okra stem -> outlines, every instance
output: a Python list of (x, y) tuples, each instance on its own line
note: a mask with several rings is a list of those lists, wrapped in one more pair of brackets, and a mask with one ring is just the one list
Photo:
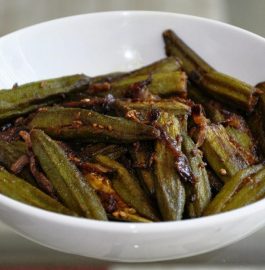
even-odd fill
[(163, 32), (163, 36), (166, 48), (166, 52), (168, 56), (174, 56), (178, 58), (182, 61), (183, 65), (183, 68), (188, 75), (194, 77), (194, 73), (203, 73), (215, 70), (207, 63), (194, 51), (178, 36), (171, 30), (167, 30)]

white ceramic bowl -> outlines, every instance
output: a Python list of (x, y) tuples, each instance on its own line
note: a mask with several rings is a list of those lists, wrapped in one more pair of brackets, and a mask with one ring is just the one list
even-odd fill
[[(185, 15), (151, 12), (136, 12), (115, 12), (91, 14), (66, 18), (44, 23), (15, 32), (0, 39), (0, 88), (9, 87), (16, 82), (21, 83), (68, 74), (83, 72), (90, 75), (132, 69), (164, 57), (163, 44), (161, 34), (164, 30), (170, 28), (177, 32), (185, 41), (213, 66), (219, 70), (235, 76), (253, 84), (265, 79), (265, 39), (238, 28), (214, 21)], [(265, 224), (265, 199), (244, 208), (213, 216), (183, 221), (146, 224), (103, 222), (59, 215), (29, 206), (0, 195), (0, 219), (22, 235), (44, 245), (64, 252), (107, 260), (136, 262), (165, 260), (186, 257), (216, 249), (227, 245), (249, 235)]]

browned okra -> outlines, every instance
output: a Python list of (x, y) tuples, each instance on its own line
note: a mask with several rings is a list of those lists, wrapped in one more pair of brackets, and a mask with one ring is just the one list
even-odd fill
[(248, 112), (252, 112), (258, 100), (258, 93), (259, 93), (258, 89), (246, 83), (228, 75), (216, 71), (212, 71), (203, 75), (201, 80), (197, 82), (201, 89), (201, 90), (205, 92), (214, 98), (241, 110)]
[(125, 221), (138, 222), (151, 222), (151, 220), (145, 218), (139, 215), (136, 210), (128, 205), (119, 195), (114, 189), (112, 185), (112, 181), (111, 181), (105, 176), (101, 174), (91, 173), (85, 173), (84, 175), (86, 179), (89, 183), (96, 191), (109, 218), (115, 220)]
[(189, 79), (201, 87), (201, 91), (205, 92), (214, 98), (229, 104), (241, 110), (249, 112), (253, 111), (254, 108), (258, 99), (258, 92), (257, 88), (235, 78), (216, 71), (199, 56), (190, 48), (171, 30), (168, 30), (163, 33), (164, 40), (166, 45), (166, 51), (168, 56), (174, 56), (179, 58), (183, 63), (183, 69), (187, 72)]
[[(167, 144), (163, 141), (160, 140), (156, 142), (155, 149), (155, 160), (154, 164), (155, 180), (155, 192), (158, 204), (163, 220), (178, 220), (182, 219), (185, 203), (185, 189), (181, 181), (180, 176), (177, 171), (175, 167), (175, 159), (172, 153), (168, 148)], [(169, 136), (174, 139), (180, 135), (180, 128), (179, 123), (174, 115), (162, 112), (158, 120), (158, 124), (164, 126)]]
[(231, 141), (238, 149), (246, 159), (250, 165), (257, 163), (259, 159), (257, 155), (257, 145), (251, 133), (246, 120), (240, 115), (238, 113), (232, 112), (227, 108), (222, 105), (222, 104), (210, 99), (203, 94), (198, 88), (191, 84), (189, 84), (188, 95), (193, 101), (202, 105), (206, 114), (206, 116), (210, 119), (212, 123), (219, 124), (223, 124), (229, 137), (230, 137)]
[(149, 195), (154, 196), (155, 194), (155, 184), (153, 168), (152, 166), (154, 153), (153, 152), (152, 146), (147, 144), (148, 143), (145, 142), (141, 143), (136, 143), (131, 147), (130, 152), (132, 158), (134, 163), (134, 168), (135, 166), (136, 170), (138, 176), (141, 181), (142, 185), (146, 190)]
[(151, 110), (158, 110), (165, 111), (171, 113), (172, 113), (177, 116), (178, 115), (189, 115), (191, 111), (191, 107), (188, 105), (184, 103), (174, 99), (161, 99), (163, 100), (142, 101), (120, 100), (116, 100), (113, 105), (114, 109), (119, 112), (123, 115), (128, 116), (128, 114), (132, 111), (136, 111), (136, 113), (140, 114), (139, 118), (147, 119), (149, 114)]
[(183, 141), (182, 145), (183, 147), (183, 151), (186, 155), (189, 161), (195, 180), (193, 184), (186, 186), (189, 190), (189, 196), (187, 206), (189, 213), (189, 217), (200, 217), (205, 208), (211, 200), (211, 189), (209, 181), (207, 172), (205, 168), (206, 164), (203, 161), (202, 156), (202, 152), (198, 149), (193, 141), (190, 137), (183, 133)]
[(156, 111), (155, 116), (158, 118), (152, 123), (160, 132), (160, 139), (166, 146), (169, 151), (173, 154), (175, 167), (182, 180), (186, 182), (193, 183), (194, 181), (194, 177), (191, 170), (188, 160), (184, 153), (182, 151), (181, 146), (182, 138), (181, 133), (186, 130), (186, 124), (184, 120), (184, 127), (180, 126), (183, 122), (178, 119), (174, 114), (168, 114), (170, 113)]
[(108, 83), (103, 83), (91, 84), (90, 88), (88, 89), (87, 94), (91, 95), (100, 96), (105, 96), (109, 94), (113, 95), (115, 98), (138, 97), (139, 93), (144, 90), (148, 90), (151, 94), (160, 96), (177, 95), (185, 98), (187, 92), (186, 85), (187, 81), (186, 74), (181, 71), (175, 71), (173, 72), (155, 73), (151, 75), (141, 75), (130, 78), (123, 77), (119, 80)]
[[(25, 156), (26, 154), (27, 156), (27, 147), (24, 142), (19, 141), (15, 141), (9, 142), (2, 140), (0, 140), (0, 164), (2, 165), (9, 170), (12, 171), (12, 167), (20, 158)], [(24, 168), (24, 165), (23, 168), (17, 172), (13, 172), (28, 182), (33, 185), (37, 185), (29, 170), (29, 168)]]
[(255, 202), (260, 199), (264, 198), (265, 194), (265, 169), (263, 165), (262, 169), (258, 170), (257, 172), (253, 172), (253, 176), (243, 179), (246, 181), (236, 194), (235, 193), (232, 197), (222, 210), (222, 212), (231, 210), (236, 209)]
[(30, 128), (36, 128), (44, 130), (46, 133), (55, 138), (70, 140), (79, 140), (85, 142), (100, 142), (123, 143), (129, 143), (140, 140), (153, 140), (159, 136), (159, 131), (151, 126), (135, 122), (118, 117), (114, 117), (105, 115), (89, 110), (70, 108), (53, 108), (38, 112), (33, 118), (29, 125)]
[(46, 105), (57, 100), (58, 98), (61, 99), (62, 95), (66, 95), (70, 93), (84, 91), (88, 86), (90, 81), (88, 77), (82, 74), (80, 75), (75, 75), (52, 79), (39, 81), (18, 86), (10, 90), (1, 90), (0, 93), (0, 121), (2, 121), (12, 117), (16, 117), (30, 112), (44, 105)]
[(33, 186), (23, 180), (12, 174), (11, 174), (2, 167), (0, 167), (0, 193), (18, 201), (46, 210), (59, 213), (61, 214), (77, 216), (78, 215), (74, 211), (70, 210), (57, 201)]
[(211, 124), (206, 126), (205, 129), (204, 141), (201, 148), (208, 163), (212, 168), (216, 174), (219, 178), (226, 182), (234, 175), (240, 170), (245, 168), (249, 165), (235, 145), (231, 142), (229, 137), (225, 129), (222, 125)]
[(39, 161), (42, 168), (52, 183), (58, 195), (64, 204), (70, 209), (85, 217), (102, 220), (107, 220), (107, 216), (103, 207), (93, 188), (85, 180), (74, 164), (69, 161), (66, 154), (60, 146), (42, 131), (38, 130), (33, 130), (31, 133), (31, 138), (33, 151)]
[(252, 132), (257, 142), (260, 147), (259, 152), (262, 156), (264, 156), (265, 150), (265, 81), (261, 83), (257, 84), (257, 86), (261, 91), (260, 99), (259, 100), (256, 108), (252, 114), (248, 117), (248, 122)]
[(111, 181), (114, 189), (119, 195), (128, 205), (132, 207), (141, 215), (151, 220), (156, 221), (159, 219), (157, 214), (151, 202), (148, 197), (142, 189), (137, 179), (131, 174), (129, 172), (125, 167), (116, 161), (113, 160), (106, 156), (98, 155), (96, 158), (98, 162), (99, 162), (105, 166), (109, 167), (116, 171), (116, 174), (114, 174)]
[(250, 182), (253, 174), (254, 175), (259, 171), (263, 169), (265, 167), (261, 164), (257, 165), (255, 165), (239, 171), (228, 181), (227, 182), (216, 196), (210, 203), (207, 207), (204, 212), (204, 215), (210, 215), (218, 213), (222, 211), (222, 210), (231, 199), (237, 192), (242, 184), (244, 184), (244, 179), (248, 178)]

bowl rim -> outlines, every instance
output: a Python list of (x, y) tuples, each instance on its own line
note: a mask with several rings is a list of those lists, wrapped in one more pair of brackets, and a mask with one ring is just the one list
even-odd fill
[(100, 11), (96, 12), (73, 15), (61, 17), (45, 21), (24, 27), (6, 34), (0, 37), (0, 42), (8, 38), (12, 38), (14, 36), (33, 29), (55, 23), (60, 23), (73, 20), (74, 19), (78, 19), (88, 17), (104, 16), (108, 15), (119, 16), (136, 16), (134, 15), (141, 16), (166, 16), (177, 17), (187, 19), (195, 20), (203, 22), (208, 22), (212, 24), (218, 25), (228, 29), (232, 29), (243, 33), (258, 39), (264, 42), (265, 38), (257, 34), (237, 26), (214, 19), (188, 14), (171, 12), (161, 11), (136, 10), (117, 10), (115, 11)]
[[(133, 222), (127, 223), (123, 222), (101, 221), (84, 218), (70, 216), (59, 214), (28, 205), (10, 198), (4, 195), (0, 194), (0, 205), (39, 219), (42, 219), (60, 224), (62, 223), (81, 228), (95, 229), (101, 231), (110, 230), (114, 232), (118, 232), (124, 234), (132, 232), (137, 233), (152, 234), (155, 232), (162, 232), (166, 226), (167, 231), (182, 230), (189, 228), (209, 226), (220, 223), (224, 223), (228, 220), (236, 219), (240, 217), (249, 215), (259, 211), (265, 208), (265, 199), (237, 209), (209, 216), (177, 221), (165, 221), (149, 223), (137, 223)], [(0, 37), (0, 43), (5, 40), (39, 27), (60, 23), (73, 20), (84, 17), (90, 18), (96, 16), (168, 16), (182, 18), (197, 21), (206, 22), (220, 26), (224, 28), (233, 30), (249, 36), (265, 43), (265, 38), (246, 30), (226, 23), (215, 20), (192, 15), (183, 14), (170, 12), (126, 10), (122, 10), (118, 11), (111, 11), (97, 12), (71, 16), (63, 17), (43, 22), (30, 26), (18, 30)]]
[[(113, 221), (105, 221), (89, 219), (87, 218), (70, 216), (53, 212), (32, 206), (12, 199), (4, 195), (0, 194), (0, 205), (3, 205), (10, 209), (14, 209), (16, 211), (35, 218), (58, 224), (65, 224), (80, 228), (95, 229), (99, 231), (104, 231), (108, 230), (125, 234), (130, 232), (137, 233), (152, 234), (157, 232), (161, 232), (166, 228), (166, 232), (178, 230), (186, 230), (190, 228), (199, 228), (207, 226), (212, 226), (219, 223), (225, 223), (230, 220), (235, 220), (242, 217), (254, 214), (265, 208), (265, 199), (261, 199), (261, 200), (246, 206), (233, 210), (213, 215), (190, 219), (174, 221), (163, 221), (148, 223), (125, 222)], [(3, 223), (5, 221), (0, 218)], [(0, 207), (0, 213), (1, 211), (1, 206)]]

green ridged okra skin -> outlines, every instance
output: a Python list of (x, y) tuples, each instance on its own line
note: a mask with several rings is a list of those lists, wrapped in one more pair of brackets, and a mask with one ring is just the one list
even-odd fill
[(234, 175), (239, 171), (249, 166), (248, 162), (244, 158), (235, 145), (231, 142), (227, 133), (224, 127), (220, 125), (211, 124), (211, 125), (206, 126), (205, 135), (205, 139), (203, 144), (201, 148), (208, 163), (214, 171), (219, 178), (226, 182)]
[(138, 213), (147, 218), (151, 220), (155, 221), (159, 220), (158, 216), (150, 200), (141, 187), (139, 183), (132, 174), (130, 174), (126, 168), (118, 162), (113, 160), (106, 156), (98, 155), (96, 158), (98, 162), (106, 166), (115, 170), (116, 172), (112, 178), (112, 183), (113, 187), (120, 196), (127, 204), (135, 209)]
[(190, 217), (200, 217), (206, 207), (209, 203), (211, 199), (211, 189), (209, 181), (208, 176), (203, 159), (202, 152), (198, 149), (193, 141), (190, 137), (183, 133), (183, 151), (186, 155), (189, 161), (193, 174), (195, 178), (194, 184), (190, 185), (187, 187), (190, 191), (190, 198), (188, 205), (188, 209)]
[(136, 170), (138, 176), (141, 181), (142, 185), (147, 191), (150, 196), (155, 196), (155, 184), (153, 168), (150, 164), (150, 161), (152, 153), (151, 146), (146, 144), (146, 142), (142, 142), (144, 143), (139, 143), (138, 145), (134, 146), (131, 147), (130, 152), (132, 158), (135, 164), (137, 165)]
[(94, 190), (86, 181), (73, 163), (69, 161), (67, 155), (61, 147), (41, 130), (33, 130), (31, 133), (32, 148), (34, 153), (38, 159), (43, 170), (53, 185), (55, 190), (62, 201), (67, 207), (81, 215), (89, 218), (101, 220), (108, 220), (104, 209)]
[(123, 77), (119, 80), (108, 83), (91, 84), (90, 88), (88, 89), (87, 94), (102, 97), (110, 94), (116, 98), (124, 98), (128, 97), (133, 96), (135, 92), (139, 91), (139, 89), (147, 89), (150, 93), (154, 95), (163, 96), (176, 95), (181, 97), (185, 97), (187, 93), (187, 77), (185, 73), (181, 71), (175, 71), (173, 72), (167, 72), (150, 74), (144, 75), (140, 75), (130, 78)]
[(265, 168), (263, 167), (262, 169), (255, 173), (250, 177), (250, 179), (245, 178), (246, 182), (240, 189), (231, 199), (225, 206), (222, 210), (222, 212), (236, 209), (255, 202), (265, 197)]
[[(175, 160), (173, 155), (166, 145), (163, 141), (157, 141), (155, 145), (155, 161), (154, 165), (155, 179), (155, 192), (158, 204), (163, 220), (169, 221), (182, 219), (185, 203), (186, 198), (184, 185), (182, 183), (179, 175), (175, 167)], [(166, 130), (169, 136), (175, 139), (180, 133), (180, 127), (179, 123), (174, 115), (166, 113), (161, 113), (158, 123), (161, 125), (166, 126)]]
[(82, 91), (88, 88), (90, 79), (86, 76), (81, 74), (74, 75), (58, 78), (29, 83), (18, 86), (12, 89), (5, 89), (0, 91), (0, 120), (1, 122), (7, 119), (20, 116), (35, 110), (42, 106), (46, 106), (53, 102), (70, 93)]
[(54, 212), (62, 214), (69, 215), (78, 216), (74, 211), (70, 210), (57, 201), (41, 191), (40, 190), (14, 175), (9, 173), (2, 167), (0, 167), (0, 193), (9, 197), (13, 199), (45, 210)]
[(217, 124), (224, 124), (227, 133), (231, 140), (241, 152), (250, 165), (256, 164), (259, 160), (257, 153), (257, 144), (251, 132), (248, 124), (246, 120), (242, 116), (237, 113), (233, 112), (226, 107), (222, 104), (209, 98), (210, 97), (205, 96), (203, 92), (197, 87), (189, 83), (188, 92), (188, 96), (195, 102), (202, 105), (205, 111), (206, 117), (210, 119), (212, 123)]
[(246, 112), (252, 112), (258, 100), (258, 89), (246, 83), (231, 76), (215, 71), (211, 71), (211, 72), (204, 74), (201, 80), (197, 82), (198, 86), (205, 92), (214, 98), (220, 101), (230, 105), (239, 109)]
[(179, 58), (183, 64), (183, 68), (188, 75), (189, 79), (198, 85), (201, 89), (204, 92), (216, 99), (223, 102), (228, 103), (234, 107), (246, 112), (252, 112), (258, 100), (258, 89), (240, 80), (217, 71), (206, 62), (179, 37), (171, 30), (168, 30), (163, 33), (163, 36), (165, 43), (166, 52), (168, 56), (174, 56)]
[(207, 207), (204, 212), (204, 215), (211, 215), (216, 214), (222, 211), (222, 210), (231, 199), (238, 190), (239, 188), (247, 177), (251, 177), (254, 174), (261, 170), (264, 166), (260, 164), (258, 165), (250, 166), (245, 169), (241, 170), (234, 175), (223, 187), (220, 191), (210, 203)]
[(79, 140), (85, 142), (124, 143), (131, 143), (140, 140), (155, 140), (159, 135), (159, 131), (152, 126), (134, 122), (120, 117), (114, 117), (101, 114), (90, 110), (71, 108), (53, 108), (46, 111), (41, 111), (37, 113), (29, 124), (29, 128), (36, 128), (44, 130), (49, 136), (56, 138), (68, 140)]

